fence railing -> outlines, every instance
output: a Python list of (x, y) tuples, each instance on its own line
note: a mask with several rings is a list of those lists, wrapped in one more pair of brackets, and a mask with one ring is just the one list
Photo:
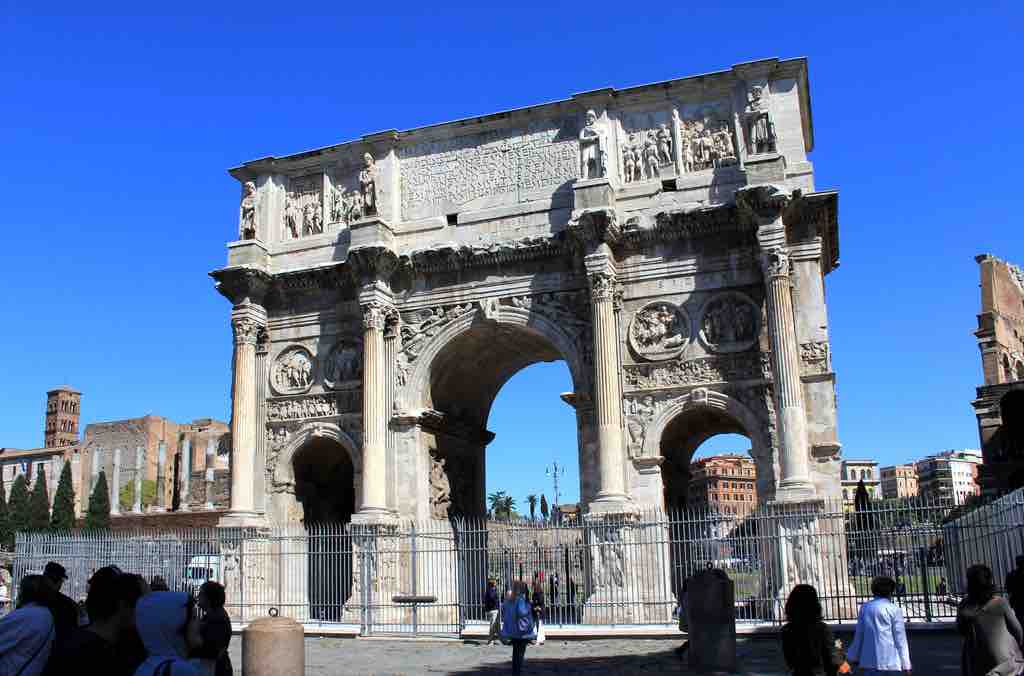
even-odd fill
[(519, 520), (456, 519), (421, 523), (397, 522), (386, 525), (328, 524), (251, 529), (196, 529), (150, 532), (18, 534), (14, 578), (41, 571), (48, 560), (60, 561), (68, 572), (65, 594), (84, 599), (87, 578), (98, 568), (110, 564), (146, 577), (161, 576), (172, 589), (194, 591), (208, 578), (226, 584), (228, 613), (242, 623), (275, 611), (307, 623), (346, 625), (362, 633), (453, 634), (485, 626), (484, 592), (491, 577), (501, 593), (520, 578), (533, 586), (548, 625), (669, 626), (676, 624), (688, 576), (705, 567), (723, 568), (733, 580), (739, 622), (780, 623), (786, 594), (797, 581), (817, 586), (828, 620), (849, 620), (870, 596), (870, 580), (877, 575), (891, 575), (899, 585), (897, 600), (910, 620), (928, 621), (952, 618), (966, 565), (987, 562), (1002, 580), (1016, 553), (1024, 550), (1024, 492), (1017, 492), (966, 517), (946, 523), (951, 504), (918, 500), (872, 504), (869, 511), (850, 513), (841, 503), (767, 504), (744, 516), (695, 511), (679, 512), (647, 511), (554, 524)]

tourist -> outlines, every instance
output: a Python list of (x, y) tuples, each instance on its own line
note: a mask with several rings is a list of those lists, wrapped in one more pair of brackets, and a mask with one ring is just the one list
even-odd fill
[(225, 589), (220, 583), (211, 580), (204, 583), (200, 588), (197, 600), (197, 604), (204, 614), (198, 624), (199, 632), (199, 645), (192, 652), (191, 656), (201, 661), (204, 671), (215, 676), (232, 676), (233, 670), (228, 650), (232, 632), (231, 620), (224, 608), (225, 600)]
[(499, 611), (500, 600), (496, 585), (496, 581), (493, 577), (488, 579), (487, 587), (484, 594), (483, 599), (484, 608), (487, 613), (489, 626), (488, 645), (492, 645), (498, 637), (500, 628)]
[(87, 627), (76, 630), (66, 644), (55, 649), (47, 667), (47, 673), (56, 676), (74, 673), (83, 665), (104, 665), (104, 673), (116, 676), (131, 676), (145, 656), (128, 656), (122, 649), (124, 640), (135, 621), (135, 609), (141, 591), (134, 577), (121, 573), (112, 566), (97, 571), (90, 580), (86, 605), (91, 622)]
[(43, 672), (52, 649), (56, 633), (54, 620), (50, 608), (55, 595), (49, 582), (42, 575), (28, 575), (23, 578), (20, 585), (17, 609), (0, 618), (0, 673), (23, 676), (37, 676)]
[(536, 642), (537, 645), (543, 645), (545, 641), (543, 626), (544, 596), (543, 578), (540, 576), (535, 576), (533, 583), (531, 599), (532, 612), (535, 624), (535, 630), (537, 635)]
[(55, 592), (50, 609), (53, 614), (56, 634), (55, 639), (55, 647), (59, 648), (67, 643), (76, 629), (80, 626), (81, 612), (78, 604), (73, 600), (61, 592), (64, 583), (68, 578), (65, 568), (57, 562), (51, 561), (44, 566), (43, 576)]
[(1021, 649), (1024, 633), (1015, 613), (1005, 599), (995, 595), (994, 577), (990, 568), (984, 565), (974, 565), (967, 569), (967, 595), (958, 608), (957, 627), (963, 638), (963, 644), (961, 664), (963, 676), (984, 676), (991, 675), (1004, 676), (1024, 674), (1024, 654)]
[(782, 644), (785, 661), (793, 676), (835, 676), (845, 661), (828, 626), (823, 622), (821, 606), (817, 592), (813, 586), (805, 584), (798, 584), (791, 591), (785, 605), (785, 611), (787, 622), (782, 629)]
[(189, 646), (186, 637), (195, 636), (193, 606), (187, 593), (155, 591), (139, 600), (136, 609), (136, 622), (140, 636), (149, 656), (135, 671), (135, 676), (199, 676), (199, 672), (187, 660)]
[(501, 629), (502, 637), (510, 642), (513, 647), (513, 657), (512, 668), (513, 674), (521, 674), (527, 644), (536, 637), (529, 599), (530, 591), (526, 583), (518, 579), (513, 585), (510, 598), (503, 603), (502, 610), (502, 625)]
[(937, 592), (938, 596), (943, 597), (948, 596), (948, 586), (946, 578), (942, 577), (939, 582), (937, 588)]
[(890, 577), (881, 576), (872, 579), (871, 590), (874, 598), (861, 607), (858, 617), (855, 635), (847, 656), (850, 663), (859, 663), (860, 673), (869, 676), (897, 673), (911, 674), (911, 665), (903, 611), (891, 601), (896, 588), (896, 582)]
[(1024, 555), (1016, 556), (1016, 567), (1007, 576), (1005, 582), (1005, 588), (1008, 594), (1010, 605), (1017, 615), (1018, 619), (1024, 618)]

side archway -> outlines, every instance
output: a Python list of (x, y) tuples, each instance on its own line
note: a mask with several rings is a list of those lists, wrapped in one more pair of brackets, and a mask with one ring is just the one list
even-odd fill
[(712, 436), (729, 433), (740, 434), (749, 439), (757, 473), (758, 502), (765, 503), (774, 497), (778, 468), (766, 422), (746, 405), (735, 398), (713, 390), (698, 388), (659, 406), (644, 440), (643, 453), (644, 457), (661, 457), (664, 504), (665, 508), (679, 508), (685, 506), (690, 463), (694, 453), (701, 444)]
[(269, 478), (270, 516), (275, 523), (286, 524), (348, 521), (359, 502), (361, 490), (361, 455), (358, 451), (359, 446), (345, 431), (335, 424), (317, 423), (299, 427), (281, 447), (272, 464)]

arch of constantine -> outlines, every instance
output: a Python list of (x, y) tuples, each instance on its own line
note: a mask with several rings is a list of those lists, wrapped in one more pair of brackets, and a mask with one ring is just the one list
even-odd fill
[(364, 524), (483, 515), (488, 413), (498, 391), (515, 372), (537, 361), (566, 360), (574, 387), (562, 398), (576, 410), (581, 503), (589, 520), (615, 519), (641, 509), (685, 506), (687, 467), (696, 446), (715, 433), (737, 432), (750, 438), (761, 500), (806, 506), (839, 495), (839, 450), (824, 279), (838, 264), (837, 193), (816, 190), (812, 163), (813, 133), (806, 60), (768, 60), (739, 64), (726, 71), (638, 87), (591, 91), (552, 103), (401, 132), (389, 131), (295, 155), (259, 159), (230, 170), (242, 186), (239, 239), (228, 244), (228, 265), (210, 274), (233, 307), (232, 481), (230, 527), (344, 520)]

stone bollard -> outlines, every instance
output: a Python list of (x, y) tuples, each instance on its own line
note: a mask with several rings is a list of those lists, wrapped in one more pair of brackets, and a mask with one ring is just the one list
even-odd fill
[(281, 617), (263, 617), (253, 621), (242, 632), (242, 673), (246, 676), (289, 676), (300, 675), (305, 672), (304, 657), (304, 638), (302, 625), (291, 618)]
[(689, 579), (687, 587), (688, 654), (690, 667), (698, 672), (736, 672), (736, 626), (734, 596), (734, 584), (722, 570), (709, 570), (701, 572)]

